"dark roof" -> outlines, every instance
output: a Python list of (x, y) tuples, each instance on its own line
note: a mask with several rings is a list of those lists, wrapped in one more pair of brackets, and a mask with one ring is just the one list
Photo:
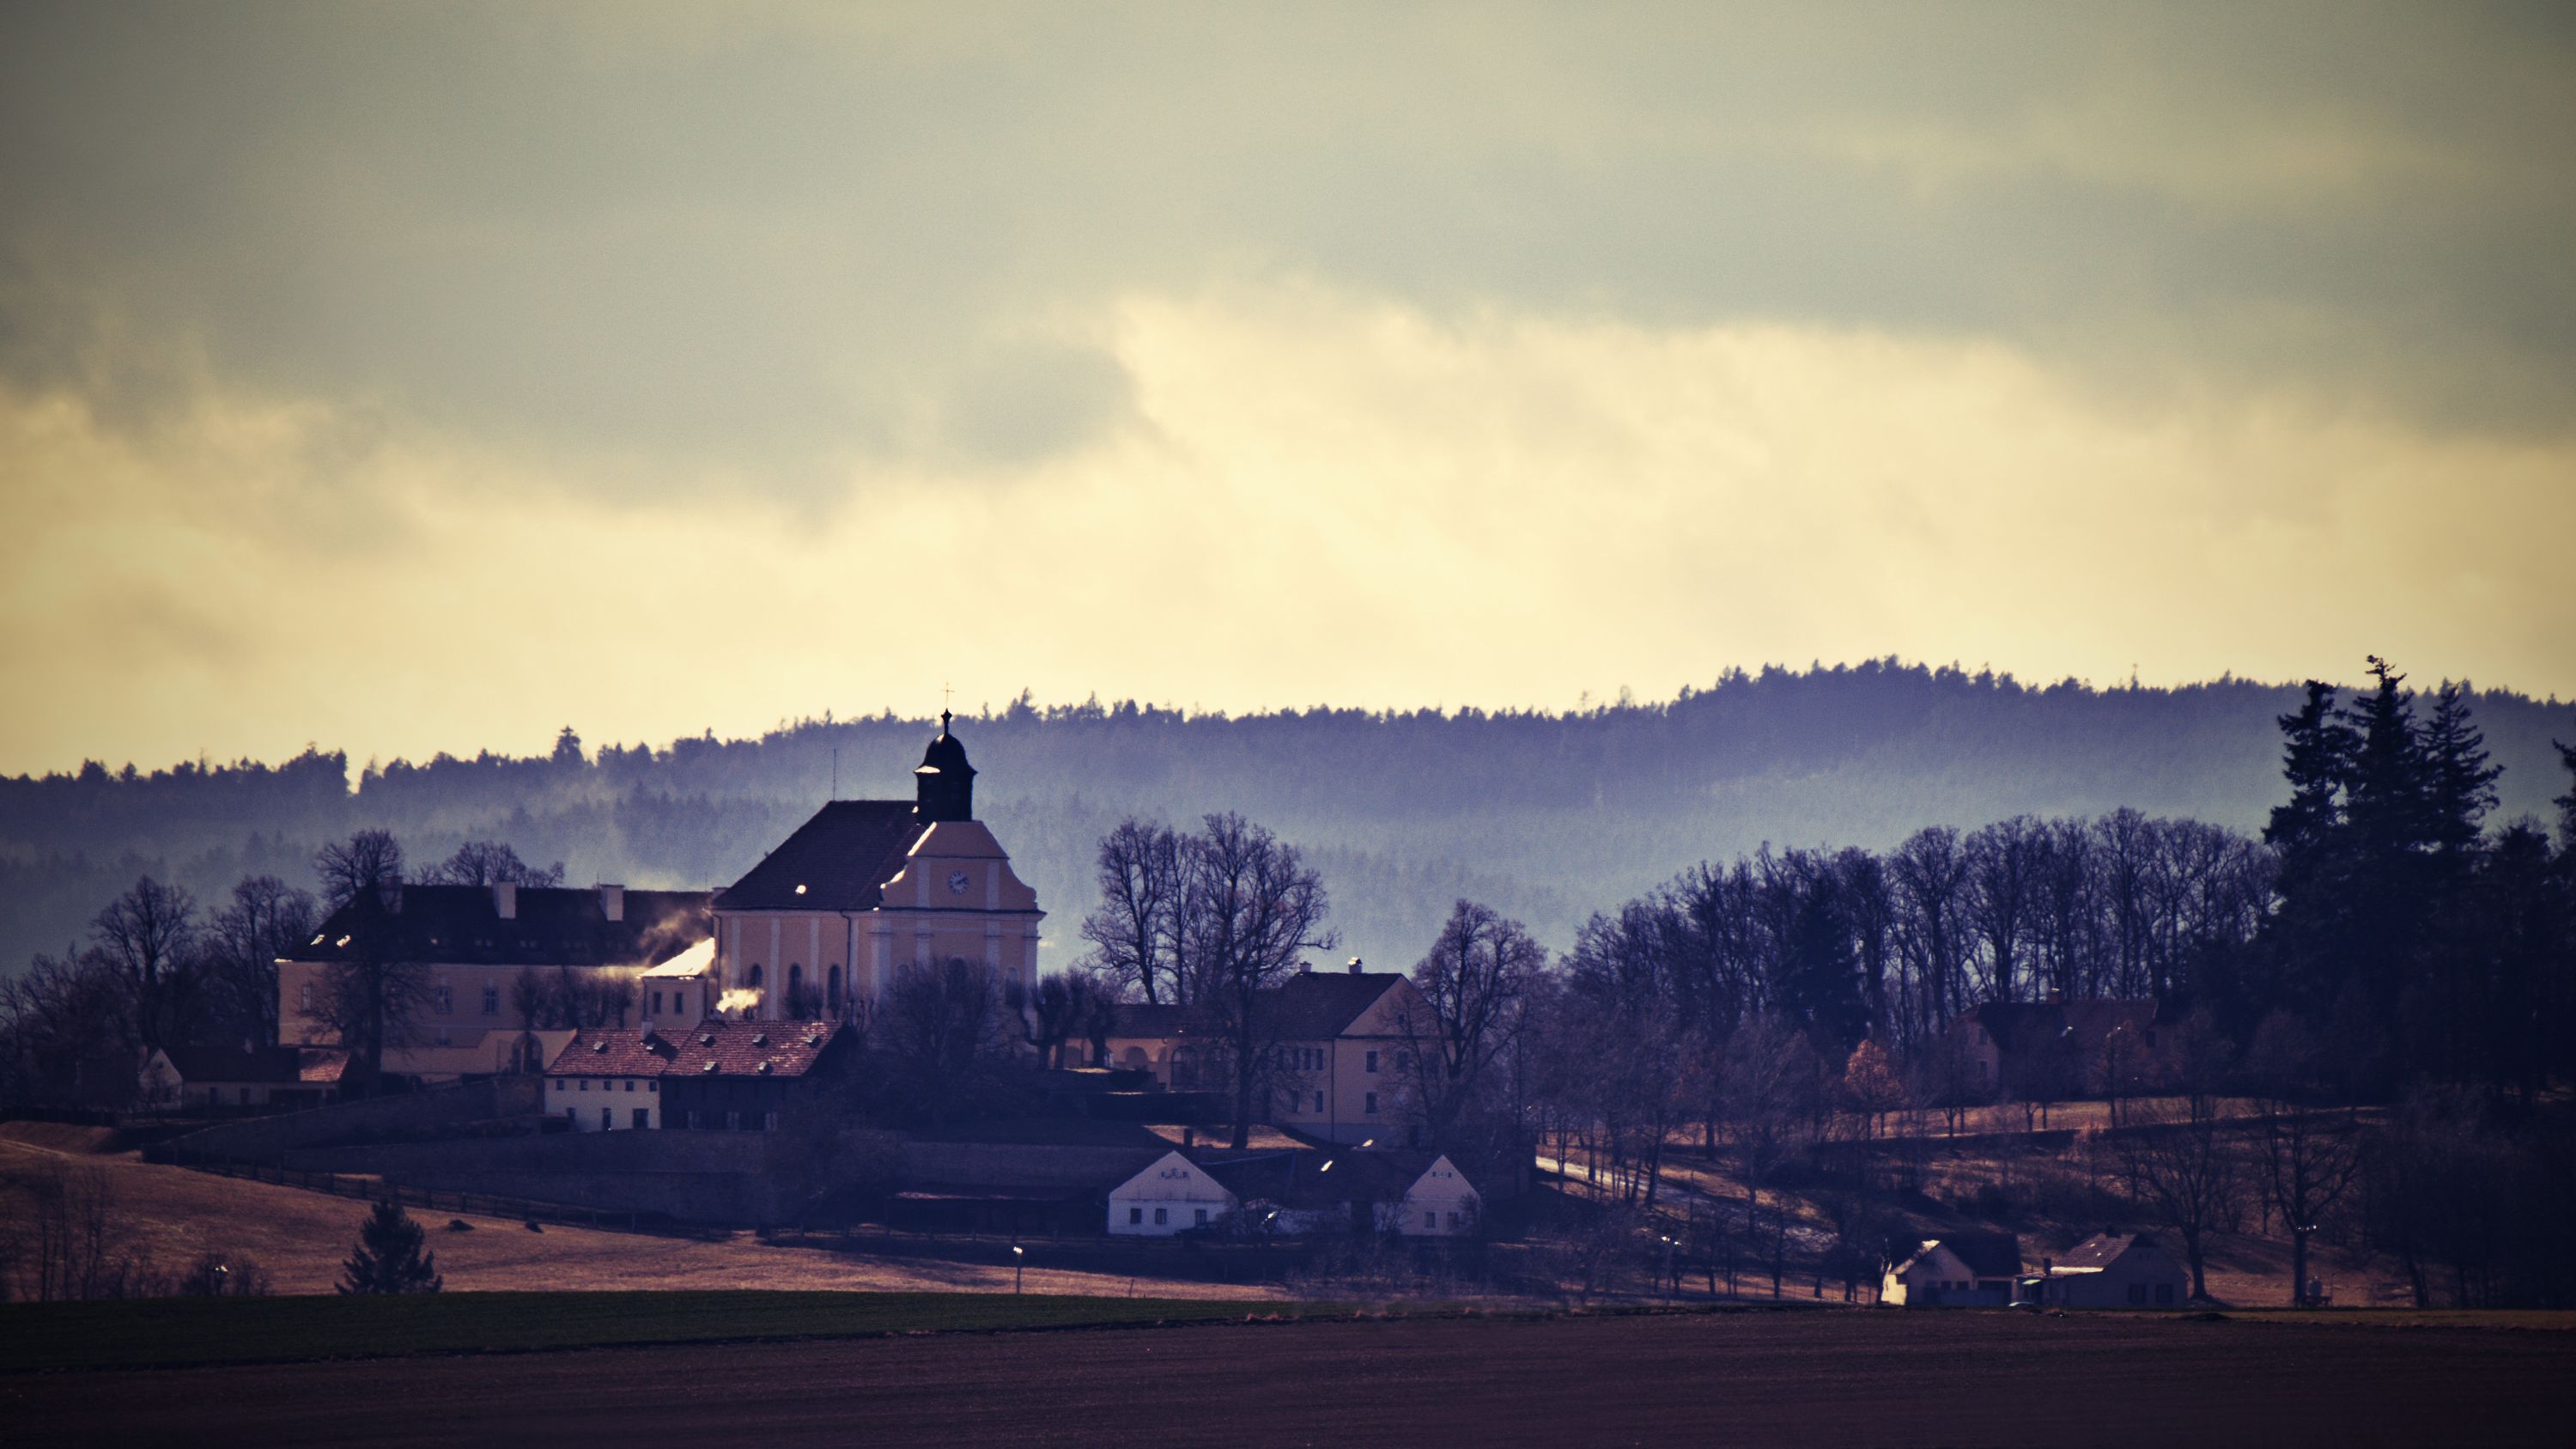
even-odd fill
[(238, 1047), (178, 1046), (164, 1048), (164, 1053), (184, 1083), (294, 1083), (300, 1081), (301, 1053), (296, 1046), (254, 1047), (246, 1051)]
[(850, 1034), (841, 1024), (710, 1019), (684, 1029), (603, 1028), (579, 1030), (545, 1070), (548, 1076), (800, 1077), (809, 1073)]
[(1958, 1232), (1920, 1240), (1914, 1253), (1907, 1260), (1908, 1264), (1937, 1245), (1952, 1251), (1979, 1279), (2016, 1277), (2022, 1269), (2017, 1235), (2007, 1233)]
[[(1394, 973), (1313, 972), (1296, 975), (1280, 986), (1260, 995), (1278, 1037), (1310, 1041), (1340, 1036), (1403, 977)], [(1111, 1035), (1144, 1037), (1187, 1036), (1209, 1030), (1190, 1010), (1167, 1004), (1121, 1003)]]
[(2056, 1260), (2054, 1266), (2061, 1269), (2103, 1268), (2120, 1258), (2134, 1246), (2157, 1247), (2153, 1239), (2142, 1235), (2117, 1233), (2105, 1231), (2080, 1243)]
[(2139, 1033), (2160, 1020), (2157, 1002), (2142, 1000), (2079, 1000), (2059, 1004), (2034, 1002), (1986, 1003), (1968, 1013), (1995, 1041), (2005, 1053), (2030, 1051), (2054, 1036), (2067, 1036), (2079, 1050), (2093, 1050), (2122, 1026)]
[(1345, 1201), (1397, 1201), (1422, 1173), (1407, 1176), (1374, 1152), (1351, 1149), (1340, 1152), (1200, 1152), (1197, 1166), (1247, 1204), (1260, 1200), (1277, 1207), (1332, 1207)]
[(927, 827), (910, 801), (835, 801), (827, 804), (733, 885), (717, 893), (713, 902), (719, 910), (872, 910), (882, 902), (881, 885), (902, 870), (908, 853)]
[(1194, 1163), (1248, 1205), (1256, 1201), (1294, 1209), (1325, 1207), (1356, 1200), (1399, 1201), (1421, 1173), (1406, 1173), (1378, 1154), (1348, 1148), (1337, 1152), (1302, 1150), (1238, 1153), (1202, 1150)]
[[(598, 888), (517, 888), (514, 919), (502, 919), (493, 886), (406, 885), (394, 898), (397, 910), (361, 910), (353, 905), (334, 912), (311, 940), (293, 949), (288, 960), (325, 962), (348, 959), (371, 946), (401, 959), (461, 964), (626, 966), (659, 964), (711, 935), (707, 891), (624, 890), (621, 920), (609, 921), (602, 893)], [(363, 939), (370, 931), (391, 941)]]

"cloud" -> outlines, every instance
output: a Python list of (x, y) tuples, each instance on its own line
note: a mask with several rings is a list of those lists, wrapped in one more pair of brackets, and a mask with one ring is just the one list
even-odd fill
[(396, 414), (522, 455), (577, 456), (601, 496), (653, 501), (709, 467), (806, 508), (844, 504), (850, 464), (946, 456), (1022, 463), (1089, 446), (1120, 423), (1122, 386), (1080, 339), (1028, 350), (1031, 319), (1095, 315), (1117, 297), (1305, 277), (1456, 319), (1486, 308), (1680, 328), (1773, 323), (2010, 342), (2119, 396), (2252, 386), (2448, 428), (2557, 436), (2576, 413), (2576, 288), (2557, 256), (2576, 221), (2576, 179), (2557, 158), (2576, 123), (2567, 26), (2540, 12), (2330, 6), (2210, 12), (1640, 6), (1603, 17), (1548, 7), (891, 10), (551, 8), (114, 7), (21, 5), (0, 28), (0, 375), (31, 391), (72, 384), (118, 425), (191, 404), (189, 385)]
[[(1089, 324), (1133, 420), (968, 487), (947, 456), (851, 463), (848, 507), (820, 517), (711, 478), (647, 502), (435, 429), (219, 400), (140, 438), (87, 412), (75, 395), (0, 394), (0, 450), (15, 472), (0, 672), (24, 707), (0, 724), (0, 770), (69, 765), (84, 756), (280, 755), (315, 737), (367, 754), (543, 748), (566, 720), (595, 740), (759, 731), (788, 713), (925, 708), (945, 680), (971, 701), (1131, 694), (1217, 709), (1289, 704), (1573, 703), (1578, 693), (1662, 695), (1734, 664), (1902, 654), (2015, 669), (2028, 678), (2347, 673), (2366, 650), (2497, 685), (2576, 691), (2561, 644), (2576, 625), (2552, 551), (2576, 524), (2570, 444), (2424, 432), (2275, 395), (2115, 407), (2029, 349), (1869, 330), (1765, 325), (1675, 328), (1493, 308), (1465, 318), (1313, 282), (1123, 295)], [(379, 519), (344, 536), (277, 521), (342, 495), (368, 499)]]

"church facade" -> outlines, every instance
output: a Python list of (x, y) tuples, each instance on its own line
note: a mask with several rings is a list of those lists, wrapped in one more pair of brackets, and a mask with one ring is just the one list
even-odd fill
[(714, 985), (725, 1010), (746, 1019), (855, 1019), (890, 990), (902, 970), (960, 960), (981, 964), (1005, 984), (1035, 985), (1042, 912), (1032, 889), (1018, 878), (998, 840), (973, 814), (974, 770), (943, 711), (940, 730), (915, 772), (915, 800), (831, 801), (713, 901)]

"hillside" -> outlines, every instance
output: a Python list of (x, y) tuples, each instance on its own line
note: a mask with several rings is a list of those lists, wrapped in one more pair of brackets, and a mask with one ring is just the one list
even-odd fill
[[(1122, 814), (1240, 810), (1305, 847), (1324, 873), (1348, 950), (1393, 967), (1411, 963), (1455, 895), (1476, 895), (1523, 917), (1560, 947), (1583, 918), (1697, 861), (1775, 844), (1888, 846), (1929, 823), (1971, 826), (2015, 814), (2090, 814), (2123, 807), (2256, 829), (2279, 794), (2275, 718), (2294, 704), (2294, 688), (2231, 679), (2170, 689), (2024, 685), (2006, 676), (1885, 663), (1731, 674), (1674, 700), (1567, 713), (1309, 710), (1227, 717), (1128, 705), (1037, 707), (1026, 700), (956, 725), (981, 774), (978, 803), (1051, 913), (1046, 963), (1075, 958), (1096, 838)], [(754, 740), (692, 739), (511, 758), (368, 764), (318, 750), (282, 764), (186, 765), (0, 780), (0, 970), (65, 947), (104, 901), (147, 871), (213, 898), (246, 872), (272, 872), (307, 885), (313, 848), (359, 827), (391, 828), (418, 861), (440, 858), (465, 838), (505, 839), (532, 862), (564, 861), (570, 879), (658, 887), (718, 885), (745, 870), (830, 794), (836, 750), (843, 795), (903, 796), (932, 724), (889, 717), (795, 722)], [(2576, 738), (2576, 707), (2486, 691), (2475, 708), (2503, 777), (2501, 818), (2546, 814), (2566, 784), (2548, 742)]]

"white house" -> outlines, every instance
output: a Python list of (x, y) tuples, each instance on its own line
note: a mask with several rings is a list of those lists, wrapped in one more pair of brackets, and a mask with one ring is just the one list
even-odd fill
[(151, 1108), (239, 1108), (318, 1105), (327, 1095), (336, 1095), (336, 1087), (305, 1081), (301, 1051), (294, 1047), (266, 1047), (246, 1042), (240, 1050), (195, 1045), (145, 1051), (138, 1078), (138, 1101)]
[(667, 961), (643, 971), (638, 981), (638, 1007), (642, 1025), (682, 1030), (718, 1013), (714, 970), (716, 945), (712, 935)]
[(2104, 1231), (2076, 1246), (2061, 1260), (2044, 1260), (2041, 1274), (2023, 1281), (2023, 1299), (2043, 1306), (2073, 1308), (2171, 1308), (2188, 1301), (2190, 1276), (2184, 1266), (2150, 1237)]
[(1465, 1237), (1475, 1233), (1481, 1210), (1481, 1196), (1448, 1156), (1441, 1155), (1430, 1164), (1396, 1202), (1378, 1204), (1378, 1228), (1415, 1237)]
[(1172, 1150), (1110, 1192), (1106, 1231), (1115, 1236), (1171, 1236), (1192, 1228), (1218, 1223), (1241, 1205), (1236, 1195), (1178, 1152)]
[(1961, 1233), (1938, 1239), (1921, 1239), (1912, 1255), (1888, 1268), (1882, 1282), (1881, 1303), (1891, 1306), (1922, 1307), (2006, 1307), (2012, 1302), (2021, 1264), (2017, 1237), (2011, 1234)]

